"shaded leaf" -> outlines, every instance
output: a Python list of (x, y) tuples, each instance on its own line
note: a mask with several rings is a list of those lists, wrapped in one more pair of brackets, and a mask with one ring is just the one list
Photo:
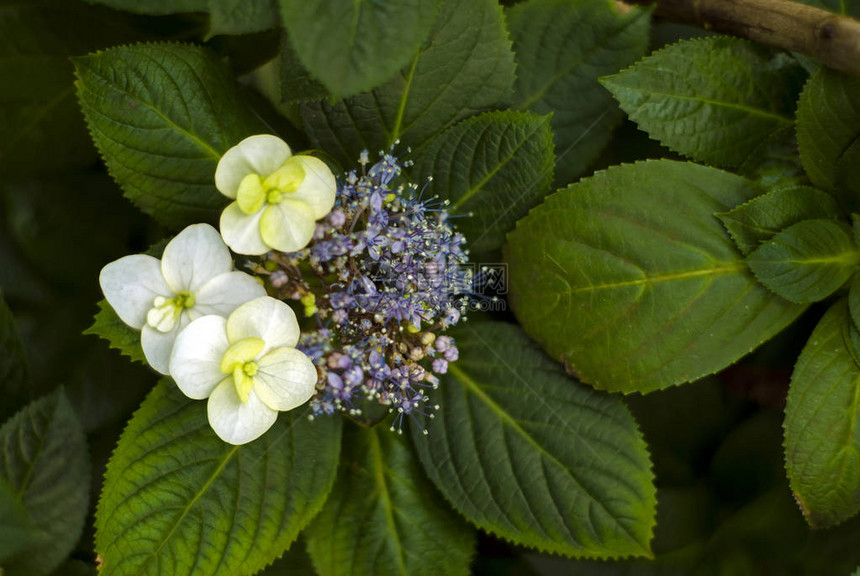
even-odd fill
[(598, 77), (614, 73), (644, 56), (648, 43), (649, 11), (636, 7), (622, 13), (610, 0), (532, 0), (515, 5), (506, 13), (518, 67), (513, 98), (516, 107), (540, 114), (552, 113), (552, 126), (557, 152), (556, 183), (566, 184), (581, 176), (610, 140), (612, 129), (620, 123), (623, 114), (611, 96), (598, 82)]
[(773, 190), (727, 212), (715, 214), (723, 223), (738, 247), (744, 254), (748, 254), (782, 230), (803, 220), (812, 219), (827, 219), (838, 220), (841, 216), (841, 212), (833, 197), (828, 194), (807, 186), (793, 186)]
[(280, 0), (283, 22), (288, 32), (292, 47), (305, 68), (325, 85), (334, 97), (340, 98), (369, 90), (388, 80), (399, 70), (410, 62), (430, 32), (439, 7), (439, 0), (407, 0), (385, 3), (368, 0), (329, 0), (325, 2), (308, 2), (304, 0)]
[(174, 576), (197, 574), (240, 576), (256, 573), (284, 552), (323, 504), (334, 481), (340, 444), (340, 419), (322, 418), (310, 423), (300, 410), (280, 414), (276, 424), (259, 440), (239, 447), (223, 443), (208, 425), (205, 402), (192, 401), (181, 394), (172, 381), (164, 379), (149, 395), (126, 429), (109, 464), (96, 517), (96, 549), (105, 560), (100, 575), (170, 574)]
[(471, 251), (479, 252), (497, 249), (504, 243), (505, 233), (547, 194), (551, 183), (554, 157), (549, 118), (521, 112), (503, 111), (488, 113), (467, 119), (442, 133), (429, 142), (412, 172), (418, 177), (434, 176), (425, 194), (435, 194), (450, 201), (449, 212), (469, 216), (457, 221), (457, 229), (467, 237)]
[(851, 323), (845, 299), (832, 306), (812, 333), (795, 367), (787, 400), (785, 424), (785, 461), (791, 488), (808, 523), (814, 527), (827, 527), (840, 523), (860, 511), (860, 436), (856, 424), (860, 416), (860, 367), (852, 356), (847, 338)]
[(649, 135), (671, 149), (699, 161), (728, 166), (740, 166), (762, 141), (779, 129), (792, 126), (795, 100), (805, 74), (793, 59), (742, 39), (725, 37), (710, 37), (682, 41), (652, 54), (627, 70), (601, 80), (619, 101), (622, 109)]
[(0, 352), (0, 393), (4, 399), (0, 407), (0, 424), (8, 418), (28, 401), (30, 397), (30, 393), (28, 389), (29, 373), (27, 360), (22, 342), (20, 338), (14, 317), (3, 296), (2, 290), (0, 290)]
[(564, 359), (583, 381), (609, 391), (646, 392), (694, 380), (730, 365), (788, 325), (805, 308), (773, 296), (754, 279), (725, 229), (713, 214), (733, 208), (762, 193), (759, 187), (746, 179), (711, 168), (666, 160), (617, 166), (556, 193), (522, 219), (510, 235), (506, 253), (510, 278), (510, 303), (523, 328), (555, 358)]
[(507, 96), (514, 79), (514, 61), (506, 31), (501, 7), (493, 0), (444, 0), (426, 46), (393, 79), (369, 93), (347, 98), (335, 104), (321, 102), (302, 104), (302, 115), (304, 127), (315, 146), (329, 152), (345, 166), (354, 165), (363, 149), (373, 152), (390, 147), (399, 138), (405, 146), (418, 149), (432, 136), (464, 117), (495, 106)]
[(276, 0), (207, 0), (210, 14), (210, 29), (208, 33), (209, 37), (221, 34), (247, 34), (259, 32), (277, 27), (280, 23), (279, 12)]
[(810, 303), (824, 299), (842, 286), (850, 277), (860, 262), (860, 251), (854, 244), (850, 226), (831, 220), (805, 220), (787, 228), (764, 243), (749, 255), (747, 262), (758, 280), (773, 292), (790, 301), (800, 303)]
[(801, 163), (797, 148), (794, 126), (789, 126), (774, 132), (766, 141), (761, 143), (743, 163), (738, 169), (738, 173), (768, 188), (779, 186), (801, 185), (807, 183), (806, 175)]
[(79, 423), (62, 389), (61, 390), (29, 404), (0, 428), (0, 478), (8, 483), (15, 495), (22, 499), (23, 505), (41, 535), (24, 549), (3, 563), (4, 576), (36, 576), (49, 573), (65, 558), (75, 545), (83, 527), (89, 499), (89, 461), (86, 442)]
[(0, 567), (8, 559), (29, 546), (42, 536), (27, 512), (19, 495), (15, 493), (6, 481), (0, 476)]
[[(823, 67), (809, 79), (798, 102), (797, 117), (797, 136), (801, 160), (808, 176), (816, 186), (829, 190), (836, 188), (838, 167), (842, 161), (851, 162), (856, 149), (851, 147), (860, 137), (860, 78), (851, 77)], [(860, 198), (849, 189), (836, 190), (837, 197), (849, 211), (860, 212)], [(844, 177), (850, 173), (846, 165)]]
[(0, 80), (4, 84), (0, 96), (0, 171), (13, 176), (35, 172), (42, 174), (62, 171), (96, 162), (97, 156), (74, 97), (73, 68), (68, 58), (120, 41), (128, 42), (140, 38), (140, 33), (132, 31), (120, 15), (99, 7), (88, 6), (82, 3), (44, 0), (32, 0), (25, 2), (5, 2), (0, 11)]
[(287, 33), (283, 31), (280, 41), (278, 81), (278, 89), (280, 93), (280, 99), (284, 102), (300, 102), (312, 100), (320, 100), (328, 95), (327, 89), (308, 72), (301, 64), (292, 46)]
[(612, 558), (624, 556), (651, 556), (650, 542), (654, 525), (656, 498), (647, 450), (633, 418), (618, 397), (604, 396), (570, 379), (561, 367), (543, 354), (515, 325), (484, 322), (456, 331), (460, 360), (450, 364), (445, 382), (432, 398), (440, 406), (433, 419), (422, 422), (430, 433), (426, 438), (413, 426), (413, 440), (427, 474), (456, 509), (478, 527), (520, 545), (574, 557)]
[(347, 575), (383, 576), (388, 575), (432, 576), (436, 574), (467, 575), (475, 544), (474, 534), (437, 495), (403, 439), (378, 425), (372, 428), (351, 429), (346, 437), (338, 479), (326, 504), (307, 530), (308, 551), (320, 576)]
[(143, 210), (169, 226), (178, 228), (193, 222), (216, 221), (220, 211), (229, 201), (214, 188), (214, 173), (221, 154), (246, 136), (266, 130), (238, 99), (234, 82), (225, 66), (205, 50), (195, 46), (176, 44), (146, 44), (116, 48), (74, 60), (78, 77), (78, 95), (93, 137), (112, 175), (122, 187), (126, 196)]
[(207, 10), (210, 0), (147, 0), (144, 2), (137, 0), (86, 0), (89, 2), (102, 4), (118, 10), (122, 10), (137, 13), (155, 15), (162, 15), (179, 13), (204, 12)]

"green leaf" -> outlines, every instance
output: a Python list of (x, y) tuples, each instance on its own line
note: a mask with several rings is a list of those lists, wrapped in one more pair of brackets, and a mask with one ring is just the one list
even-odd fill
[(320, 576), (349, 575), (383, 576), (388, 575), (432, 576), (438, 574), (457, 576), (470, 574), (469, 566), (475, 545), (475, 535), (438, 496), (409, 449), (400, 437), (381, 426), (371, 428), (351, 429), (346, 437), (338, 479), (326, 505), (306, 531), (308, 551)]
[(140, 332), (126, 325), (117, 315), (111, 306), (104, 299), (98, 302), (99, 312), (95, 315), (93, 324), (82, 333), (93, 335), (108, 341), (110, 347), (118, 350), (133, 361), (146, 364), (146, 360), (141, 347)]
[(4, 576), (37, 576), (51, 572), (67, 555), (75, 545), (83, 527), (89, 499), (89, 460), (85, 438), (75, 413), (61, 390), (28, 405), (0, 428), (0, 476), (22, 500), (24, 506), (41, 535), (23, 550), (3, 563)]
[(827, 219), (838, 220), (841, 216), (840, 209), (831, 195), (807, 186), (793, 186), (773, 190), (727, 212), (715, 214), (723, 223), (738, 247), (744, 254), (748, 254), (782, 230), (803, 220), (812, 219)]
[(345, 99), (335, 104), (324, 102), (302, 104), (303, 124), (314, 145), (333, 155), (345, 166), (353, 166), (364, 148), (372, 153), (389, 147), (398, 139), (414, 150), (420, 148), (429, 138), (464, 117), (495, 106), (509, 94), (514, 78), (515, 65), (505, 26), (501, 7), (493, 0), (444, 0), (426, 46), (392, 80), (368, 93)]
[(497, 249), (504, 243), (505, 233), (547, 194), (551, 183), (554, 158), (549, 118), (521, 112), (503, 111), (488, 113), (465, 120), (432, 139), (417, 161), (413, 173), (420, 177), (434, 176), (425, 194), (438, 194), (442, 199), (449, 200), (451, 213), (470, 215), (457, 221), (457, 229), (467, 237), (471, 251), (482, 252)]
[(727, 211), (762, 193), (759, 187), (744, 178), (707, 167), (661, 159), (611, 168), (554, 194), (523, 218), (508, 238), (509, 302), (527, 333), (541, 343), (553, 358), (564, 359), (583, 381), (605, 390), (647, 392), (695, 380), (728, 366), (784, 328), (805, 308), (775, 297), (755, 280), (715, 213)]
[(795, 100), (804, 76), (803, 70), (788, 56), (738, 38), (711, 37), (682, 41), (657, 52), (619, 74), (603, 78), (602, 82), (620, 102), (621, 107), (640, 128), (669, 148), (699, 161), (728, 166), (739, 166), (761, 142), (777, 130), (792, 125)]
[(784, 427), (786, 467), (792, 491), (808, 523), (814, 527), (828, 527), (840, 523), (860, 511), (860, 433), (856, 424), (860, 416), (860, 368), (849, 351), (848, 332), (852, 325), (844, 298), (832, 306), (812, 333), (794, 369), (788, 395)]
[(2, 289), (0, 289), (0, 352), (0, 393), (4, 399), (0, 406), (0, 424), (9, 417), (29, 399), (29, 392), (27, 388), (29, 379), (29, 372), (26, 355), (18, 331), (14, 317), (4, 298)]
[(324, 2), (308, 2), (304, 0), (280, 0), (284, 26), (288, 30), (291, 44), (303, 65), (326, 86), (334, 97), (340, 98), (371, 89), (388, 80), (399, 70), (410, 62), (430, 32), (439, 7), (439, 0), (407, 0), (385, 3), (368, 0), (328, 0)]
[[(851, 77), (823, 67), (809, 79), (798, 102), (797, 117), (797, 136), (801, 160), (808, 176), (816, 186), (829, 190), (836, 188), (839, 168), (845, 171), (843, 178), (854, 172), (843, 161), (849, 163), (857, 159), (856, 148), (852, 147), (860, 137), (860, 78)], [(860, 189), (850, 188), (837, 191), (837, 197), (849, 211), (860, 212)], [(860, 187), (855, 181), (854, 186)]]
[(6, 481), (0, 476), (0, 567), (6, 560), (30, 546), (41, 536), (40, 532), (25, 508), (21, 497), (15, 493)]
[(624, 117), (614, 100), (598, 82), (598, 77), (614, 73), (644, 56), (647, 48), (650, 24), (648, 11), (637, 7), (621, 13), (610, 0), (532, 0), (515, 5), (506, 13), (518, 67), (513, 99), (516, 107), (540, 114), (552, 113), (552, 125), (558, 157), (555, 182), (566, 185), (580, 176), (610, 140), (612, 130)]
[(842, 286), (850, 277), (860, 263), (860, 250), (855, 246), (849, 226), (832, 220), (805, 220), (789, 227), (764, 243), (750, 254), (747, 261), (751, 270), (759, 281), (775, 293), (788, 300), (799, 303), (810, 303), (824, 299)]
[(323, 417), (311, 423), (300, 410), (280, 414), (275, 425), (261, 439), (239, 447), (225, 444), (211, 431), (206, 414), (206, 403), (185, 398), (172, 381), (164, 380), (153, 390), (128, 425), (109, 464), (96, 517), (96, 549), (105, 561), (100, 576), (159, 574), (182, 576), (204, 573), (211, 576), (244, 576), (257, 572), (284, 552), (323, 504), (335, 480), (340, 442), (340, 419)]
[(440, 405), (433, 420), (424, 419), (429, 436), (425, 437), (413, 426), (413, 440), (427, 474), (455, 508), (478, 527), (520, 545), (574, 557), (613, 558), (623, 556), (651, 556), (650, 545), (656, 510), (655, 488), (646, 447), (634, 420), (619, 398), (602, 395), (572, 380), (513, 324), (485, 322), (456, 331), (460, 359), (449, 365), (448, 374), (433, 400)]
[(146, 44), (119, 47), (85, 57), (74, 59), (78, 77), (78, 95), (94, 140), (113, 176), (122, 187), (127, 197), (143, 210), (169, 226), (179, 228), (192, 222), (217, 221), (220, 211), (229, 201), (214, 188), (214, 176), (217, 163), (224, 152), (250, 134), (264, 132), (264, 128), (238, 98), (235, 84), (226, 67), (205, 50), (191, 45), (171, 44)]

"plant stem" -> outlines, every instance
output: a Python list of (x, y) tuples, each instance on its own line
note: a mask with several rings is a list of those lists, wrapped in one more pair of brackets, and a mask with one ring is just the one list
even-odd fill
[[(786, 0), (656, 0), (656, 15), (671, 20), (729, 33), (782, 49), (802, 52), (818, 59), (827, 66), (860, 77), (860, 22), (849, 17), (832, 13), (825, 10)], [(652, 4), (654, 0), (626, 0), (635, 4)]]

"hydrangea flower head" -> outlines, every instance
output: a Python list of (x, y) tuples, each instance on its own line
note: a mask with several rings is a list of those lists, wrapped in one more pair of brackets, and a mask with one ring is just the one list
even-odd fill
[(99, 281), (106, 299), (123, 322), (135, 329), (141, 330), (141, 345), (146, 359), (153, 368), (164, 375), (168, 373), (169, 359), (177, 334), (194, 319), (209, 314), (227, 315), (241, 304), (265, 294), (263, 286), (249, 274), (234, 270), (230, 252), (215, 229), (207, 224), (196, 224), (186, 228), (166, 245), (161, 260), (145, 254), (126, 256), (105, 266), (101, 272)]
[(247, 138), (226, 152), (219, 162), (215, 176), (216, 187), (224, 195), (234, 200), (222, 213), (220, 227), (224, 240), (235, 252), (248, 255), (261, 255), (273, 249), (285, 252), (296, 251), (306, 246), (312, 237), (316, 221), (329, 213), (334, 203), (337, 186), (334, 175), (322, 161), (311, 156), (293, 155), (286, 142), (272, 135), (257, 135)]
[(213, 315), (201, 317), (190, 323), (177, 338), (170, 360), (170, 373), (183, 393), (194, 399), (208, 399), (208, 417), (211, 426), (221, 439), (232, 444), (243, 444), (258, 438), (273, 425), (279, 412), (293, 409), (308, 401), (314, 393), (318, 374), (310, 358), (295, 348), (299, 338), (299, 327), (295, 315), (287, 304), (264, 295), (241, 305), (226, 318)]
[[(305, 307), (305, 314), (319, 317), (320, 329), (304, 332), (299, 347), (313, 358), (321, 375), (312, 405), (316, 415), (344, 412), (358, 416), (362, 406), (381, 405), (396, 413), (393, 428), (399, 430), (404, 417), (430, 413), (428, 390), (439, 386), (438, 374), (444, 374), (458, 354), (454, 339), (436, 335), (457, 323), (468, 305), (472, 279), (462, 236), (453, 229), (443, 202), (435, 198), (423, 198), (416, 184), (394, 186), (402, 165), (390, 154), (382, 154), (382, 160), (368, 169), (366, 155), (362, 155), (362, 173), (349, 172), (341, 185), (334, 210), (317, 225), (311, 245), (293, 254), (270, 253), (265, 268), (274, 289), (283, 297), (298, 299)], [(300, 263), (307, 261), (316, 276), (313, 286), (302, 278)]]

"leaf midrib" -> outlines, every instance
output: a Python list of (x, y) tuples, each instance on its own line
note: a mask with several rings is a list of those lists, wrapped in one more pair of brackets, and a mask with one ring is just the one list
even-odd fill
[(517, 421), (483, 391), (478, 383), (467, 375), (462, 369), (452, 363), (448, 368), (449, 372), (493, 411), (503, 423), (509, 426), (538, 451), (541, 456), (547, 459), (563, 470), (572, 481), (577, 484), (594, 504), (604, 510), (608, 516), (628, 537), (631, 543), (635, 544), (646, 556), (652, 557), (652, 553), (640, 543), (635, 534), (631, 533), (630, 529), (619, 521), (605, 506), (602, 502), (591, 494), (580, 481), (576, 479), (568, 468), (553, 455), (545, 450), (538, 442), (519, 425)]
[(373, 467), (373, 471), (385, 509), (386, 520), (389, 530), (393, 537), (397, 554), (398, 569), (400, 574), (404, 576), (408, 575), (405, 564), (405, 559), (403, 556), (403, 547), (400, 540), (393, 513), (393, 506), (385, 477), (385, 471), (382, 451), (379, 439), (375, 430), (371, 430), (370, 439), (370, 450), (372, 453)]
[(595, 292), (599, 290), (614, 289), (635, 286), (648, 285), (691, 278), (704, 277), (740, 272), (748, 268), (743, 262), (738, 263), (716, 266), (704, 269), (662, 274), (635, 279), (577, 288), (572, 288), (565, 291), (559, 292), (559, 294), (572, 294), (590, 292)]
[[(92, 73), (97, 76), (107, 85), (118, 92), (133, 100), (153, 113), (169, 127), (184, 135), (188, 138), (209, 155), (215, 159), (220, 160), (221, 154), (197, 135), (184, 128), (165, 115), (160, 111), (151, 103), (136, 94), (131, 93), (96, 72), (95, 68), (87, 65), (87, 69)], [(86, 83), (81, 75), (78, 75), (79, 89), (88, 91), (97, 97), (100, 97), (96, 91), (88, 89)], [(114, 119), (116, 122), (130, 126), (135, 129), (139, 127), (126, 123)]]
[(156, 549), (148, 555), (146, 559), (138, 568), (138, 574), (144, 574), (144, 569), (153, 558), (156, 558), (165, 545), (168, 543), (173, 535), (182, 523), (194, 505), (206, 492), (217, 479), (223, 470), (229, 462), (235, 455), (241, 447), (237, 445), (232, 447), (222, 458), (222, 460), (207, 480), (185, 507), (169, 532), (164, 537)]
[[(746, 105), (696, 96), (690, 96), (674, 93), (661, 92), (640, 86), (631, 87), (616, 83), (615, 84), (618, 88), (660, 97), (666, 99), (672, 99), (699, 102), (708, 105), (746, 112), (751, 115), (777, 121), (786, 125), (793, 125), (794, 121), (790, 118), (758, 108)], [(612, 80), (614, 76), (609, 76), (606, 80), (608, 84), (613, 84)], [(638, 108), (642, 108), (641, 104)]]
[[(505, 166), (512, 160), (515, 155), (530, 139), (540, 129), (536, 127), (517, 143), (514, 148), (475, 185), (469, 188), (464, 195), (452, 204), (451, 210), (455, 212), (464, 204), (467, 202), (476, 194)], [(485, 130), (485, 132), (491, 127), (488, 125)]]

